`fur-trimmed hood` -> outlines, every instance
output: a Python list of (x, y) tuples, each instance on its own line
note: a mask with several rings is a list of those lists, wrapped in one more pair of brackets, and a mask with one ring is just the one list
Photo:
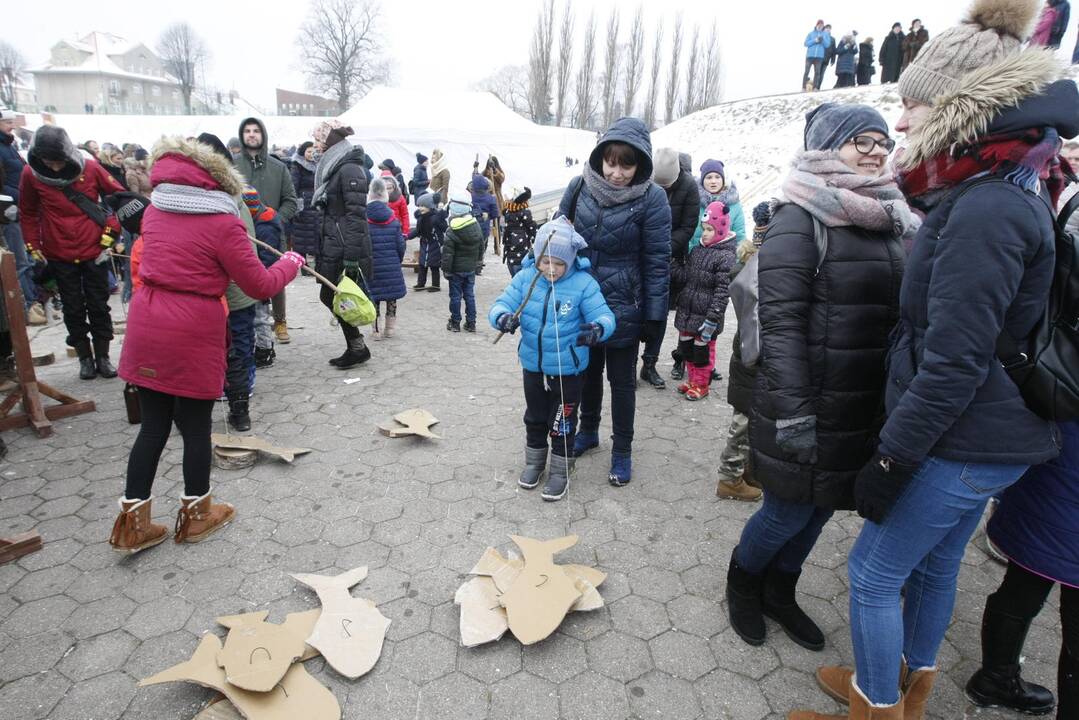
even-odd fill
[[(1047, 86), (1063, 76), (1063, 67), (1051, 51), (1040, 49), (1027, 49), (969, 73), (962, 77), (956, 90), (939, 98), (933, 106), (919, 131), (897, 162), (904, 167), (914, 167), (943, 152), (953, 145), (968, 145), (987, 132), (994, 121), (1007, 110), (1018, 107), (1023, 101), (1043, 93)], [(1067, 134), (1065, 128), (1059, 128), (1060, 134), (1065, 137), (1074, 136), (1074, 132)]]
[[(219, 189), (233, 196), (240, 195), (246, 183), (243, 177), (230, 162), (208, 145), (200, 142), (192, 142), (180, 136), (163, 137), (153, 146), (150, 170), (152, 184), (156, 186), (159, 182), (170, 182), (180, 184), (196, 184), (207, 189)], [(167, 163), (163, 166), (159, 166), (159, 161), (169, 156), (178, 156), (201, 168), (217, 187), (207, 187), (205, 182), (192, 183), (190, 179), (174, 176), (173, 168), (169, 168)]]

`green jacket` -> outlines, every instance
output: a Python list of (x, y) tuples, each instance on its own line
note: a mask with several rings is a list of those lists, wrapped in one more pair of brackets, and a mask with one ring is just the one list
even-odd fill
[(251, 121), (257, 123), (261, 129), (263, 137), (263, 145), (253, 158), (244, 146), (236, 157), (235, 165), (248, 183), (258, 191), (263, 204), (274, 209), (281, 216), (283, 223), (288, 223), (298, 212), (297, 198), (289, 170), (285, 164), (268, 153), (269, 141), (265, 126), (261, 120), (252, 117), (243, 119), (240, 125), (240, 137), (242, 145), (242, 128)]
[[(241, 310), (254, 305), (257, 301), (244, 294), (236, 284), (230, 281), (226, 291), (226, 301), (230, 312)], [(253, 220), (250, 212), (239, 196), (235, 198), (241, 220), (243, 221), (249, 237), (255, 237), (255, 230)], [(252, 252), (257, 252), (254, 242), (251, 242)]]
[(483, 257), (484, 240), (480, 226), (476, 219), (472, 215), (451, 219), (442, 250), (442, 272), (447, 273), (475, 273)]

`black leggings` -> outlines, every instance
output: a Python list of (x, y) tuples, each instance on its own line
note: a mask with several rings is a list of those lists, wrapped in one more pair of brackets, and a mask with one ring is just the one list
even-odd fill
[(130, 500), (149, 498), (160, 458), (169, 437), (174, 421), (183, 438), (183, 472), (186, 496), (200, 496), (208, 493), (212, 451), (211, 438), (213, 400), (201, 400), (176, 396), (139, 387), (138, 394), (142, 417), (142, 424), (129, 457), (125, 495)]
[[(1079, 717), (1079, 661), (1079, 589), (1061, 584), (1060, 608), (1062, 635), (1061, 651), (1058, 666), (1058, 697), (1057, 718), (1061, 719)], [(1055, 583), (1051, 580), (1035, 574), (1014, 563), (1009, 563), (1003, 582), (997, 590), (987, 598), (986, 610), (1002, 613), (1031, 621), (1041, 610)]]

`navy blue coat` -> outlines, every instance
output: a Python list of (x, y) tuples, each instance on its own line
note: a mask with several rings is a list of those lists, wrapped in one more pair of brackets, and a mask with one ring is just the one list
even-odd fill
[(500, 216), (496, 197), (490, 193), (490, 183), (483, 175), (474, 174), (472, 179), (471, 190), (473, 209), (472, 213), (479, 223), (484, 239), (488, 237), (492, 221)]
[[(412, 196), (417, 199), (427, 191), (430, 183), (426, 166), (418, 164), (414, 167), (412, 181)], [(449, 198), (442, 198), (443, 202), (447, 202)]]
[(856, 69), (856, 60), (858, 52), (858, 46), (852, 43), (848, 44), (844, 43), (839, 46), (836, 52), (836, 74), (854, 74)]
[(387, 203), (380, 201), (372, 201), (367, 204), (368, 233), (370, 237), (372, 256), (372, 276), (368, 278), (369, 298), (373, 302), (402, 299), (407, 293), (401, 263), (405, 253), (405, 242), (400, 223)]
[[(914, 244), (901, 290), (901, 319), (891, 338), (886, 401), (889, 416), (881, 434), (881, 453), (915, 465), (930, 455), (961, 462), (1036, 464), (1052, 459), (1059, 452), (1056, 426), (1031, 412), (995, 355), (995, 343), (1003, 327), (1016, 339), (1027, 338), (1043, 315), (1052, 278), (1055, 256), (1055, 236), (1050, 212), (1044, 199), (1002, 178), (975, 186), (959, 198), (963, 185), (930, 209)], [(988, 135), (1052, 125), (1066, 138), (1079, 133), (1079, 93), (1071, 81), (1052, 84), (1044, 95), (1028, 98), (990, 123)]]
[(297, 195), (302, 201), (302, 208), (291, 221), (291, 233), (293, 248), (296, 252), (303, 254), (315, 254), (318, 246), (320, 218), (318, 211), (312, 204), (312, 197), (314, 189), (314, 172), (301, 165), (297, 160), (291, 164), (291, 176)]
[(422, 267), (433, 268), (437, 269), (441, 267), (442, 253), (442, 247), (448, 226), (446, 213), (444, 209), (423, 212), (417, 210), (414, 214), (416, 222), (409, 235), (409, 239), (420, 238), (420, 253), (419, 262)]
[(0, 132), (0, 164), (3, 168), (4, 183), (3, 188), (3, 194), (11, 196), (17, 205), (19, 198), (19, 183), (25, 163), (16, 148), (14, 135)]
[(1016, 483), (1007, 489), (987, 528), (990, 538), (1005, 555), (1023, 567), (1043, 576), (1074, 587), (1079, 587), (1079, 423), (1070, 422), (1059, 425), (1063, 440), (1062, 453), (1057, 459), (1032, 468)]
[[(616, 141), (628, 144), (636, 149), (641, 157), (633, 184), (646, 183), (650, 186), (643, 196), (634, 201), (611, 207), (602, 207), (585, 185), (579, 194), (574, 219), (575, 228), (585, 239), (589, 246), (578, 254), (590, 261), (590, 273), (596, 278), (617, 322), (615, 333), (606, 343), (612, 347), (627, 347), (638, 343), (644, 321), (665, 321), (668, 310), (671, 248), (671, 211), (665, 191), (650, 180), (653, 171), (649, 131), (639, 119), (623, 118), (614, 123), (594, 149), (588, 161), (593, 169), (602, 174), (602, 160), (605, 144)], [(560, 203), (560, 213), (567, 216), (581, 178), (570, 183)]]

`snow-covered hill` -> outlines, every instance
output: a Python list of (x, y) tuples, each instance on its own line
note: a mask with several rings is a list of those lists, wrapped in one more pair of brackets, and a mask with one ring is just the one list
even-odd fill
[(704, 160), (714, 158), (724, 161), (729, 176), (735, 179), (743, 196), (743, 205), (748, 207), (776, 193), (795, 153), (802, 147), (805, 114), (824, 102), (863, 103), (875, 107), (883, 114), (890, 126), (894, 126), (902, 111), (900, 98), (893, 85), (874, 85), (848, 89), (772, 96), (721, 104), (686, 117), (652, 133), (653, 148), (667, 147), (691, 154), (695, 174)]

